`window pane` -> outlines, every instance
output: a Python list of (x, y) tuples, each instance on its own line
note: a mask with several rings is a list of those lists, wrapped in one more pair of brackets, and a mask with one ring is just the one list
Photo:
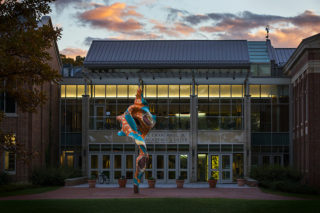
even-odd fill
[(78, 98), (82, 98), (82, 95), (85, 95), (85, 86), (83, 85), (78, 85), (78, 89), (77, 96)]
[(164, 167), (164, 156), (162, 155), (158, 155), (157, 158), (157, 168), (159, 169), (163, 169)]
[(179, 98), (179, 85), (169, 85), (169, 97), (172, 98)]
[(256, 98), (254, 97), (258, 97), (259, 99), (260, 95), (260, 85), (250, 85), (250, 93), (251, 97)]
[(168, 162), (169, 160), (168, 165), (169, 169), (175, 169), (175, 164), (176, 166), (175, 161), (176, 160), (175, 157), (177, 156), (173, 155), (169, 155), (168, 158)]
[(242, 88), (244, 87), (241, 85), (232, 85), (232, 97), (242, 97), (243, 95)]
[(129, 98), (135, 98), (136, 97), (137, 89), (138, 91), (138, 86), (136, 85), (129, 85)]
[(106, 88), (106, 97), (115, 98), (116, 96), (116, 85), (107, 85)]
[(14, 109), (16, 109), (15, 104), (15, 99), (11, 97), (7, 94), (6, 93), (6, 98), (5, 103), (6, 107), (5, 105), (5, 112), (8, 113), (15, 113), (16, 110)]
[(183, 98), (190, 98), (190, 90), (191, 86), (189, 85), (180, 85), (180, 97)]
[(108, 155), (103, 155), (103, 169), (107, 169), (110, 168), (110, 156)]
[(157, 96), (157, 86), (155, 85), (146, 85), (146, 98), (156, 98)]
[(65, 90), (66, 86), (65, 85), (61, 85), (61, 98), (65, 98)]
[(69, 98), (76, 98), (76, 85), (66, 85), (66, 97)]
[(114, 168), (116, 169), (120, 169), (121, 167), (121, 155), (115, 155), (114, 158)]
[(95, 85), (95, 97), (98, 98), (105, 98), (105, 85)]
[(231, 92), (230, 88), (231, 89), (230, 85), (220, 85), (220, 97), (231, 97)]
[(128, 96), (128, 89), (127, 85), (118, 85), (118, 90), (117, 97), (120, 98), (127, 98)]
[(188, 155), (180, 155), (180, 169), (187, 169), (187, 164), (188, 166), (187, 160), (188, 162)]
[(126, 158), (126, 168), (129, 169), (133, 169), (133, 155), (127, 155)]
[(97, 169), (98, 167), (98, 156), (96, 155), (91, 155), (91, 169)]
[(209, 85), (209, 97), (219, 98), (219, 85)]
[(277, 89), (277, 85), (261, 85), (261, 97), (275, 97), (273, 98), (277, 97), (278, 93), (277, 95), (278, 92)]
[(158, 98), (167, 98), (168, 96), (168, 85), (158, 85)]
[(208, 98), (208, 85), (199, 85), (198, 88), (198, 97), (201, 98)]

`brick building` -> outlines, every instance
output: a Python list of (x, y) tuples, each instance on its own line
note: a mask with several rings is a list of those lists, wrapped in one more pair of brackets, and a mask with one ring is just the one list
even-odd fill
[(320, 103), (320, 97), (319, 99), (320, 90), (320, 33), (311, 37), (304, 39), (300, 44), (286, 64), (284, 68), (284, 72), (291, 77), (292, 90), (293, 96), (291, 102), (293, 109), (292, 133), (293, 143), (293, 158), (294, 166), (302, 172), (305, 176), (305, 182), (311, 185), (320, 186)]
[[(32, 169), (56, 164), (58, 161), (58, 152), (59, 148), (58, 144), (59, 138), (59, 95), (59, 86), (52, 83), (46, 83), (41, 87), (41, 91), (44, 91), (47, 97), (47, 102), (42, 106), (38, 108), (36, 113), (23, 113), (20, 108), (16, 105), (15, 101), (9, 98), (4, 93), (1, 97), (0, 105), (1, 109), (5, 114), (5, 118), (0, 125), (3, 132), (11, 133), (15, 134), (17, 143), (25, 144), (25, 150), (29, 152), (39, 152), (39, 156), (33, 159), (27, 164), (19, 159), (14, 153), (8, 152), (0, 153), (0, 171), (6, 171), (15, 181), (22, 182), (27, 181), (31, 173)], [(50, 66), (56, 70), (60, 71), (62, 66), (57, 45), (55, 41), (51, 48), (48, 50), (52, 58), (49, 62)], [(52, 25), (50, 17), (42, 17), (42, 23)]]

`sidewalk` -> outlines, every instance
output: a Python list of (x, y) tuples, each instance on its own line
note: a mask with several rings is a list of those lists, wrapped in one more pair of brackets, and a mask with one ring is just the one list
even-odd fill
[(198, 184), (185, 184), (185, 188), (181, 189), (176, 188), (175, 184), (157, 184), (155, 189), (147, 188), (147, 184), (142, 184), (139, 194), (133, 194), (132, 184), (127, 184), (127, 188), (120, 188), (115, 184), (105, 185), (97, 184), (97, 188), (89, 189), (87, 184), (71, 187), (64, 187), (57, 190), (39, 194), (4, 197), (0, 198), (0, 200), (24, 200), (47, 199), (100, 199), (123, 198), (221, 198), (244, 199), (271, 200), (297, 200), (298, 198), (263, 193), (259, 188), (251, 187), (239, 187), (235, 184), (218, 184), (216, 188), (208, 188), (207, 184), (196, 183)]

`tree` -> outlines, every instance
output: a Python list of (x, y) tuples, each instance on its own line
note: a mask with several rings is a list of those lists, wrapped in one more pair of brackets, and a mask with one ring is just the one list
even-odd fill
[(66, 57), (66, 55), (60, 54), (60, 59), (61, 57), (62, 62), (65, 66), (65, 64), (70, 64), (74, 66), (82, 66), (85, 59), (85, 57), (78, 56), (77, 55), (75, 60), (72, 58)]
[[(56, 83), (60, 81), (60, 74), (58, 70), (52, 69), (48, 63), (51, 58), (48, 50), (61, 36), (61, 28), (53, 28), (51, 24), (43, 24), (40, 19), (45, 15), (51, 12), (50, 5), (54, 0), (0, 0), (0, 93), (12, 97), (17, 103), (19, 109), (25, 112), (35, 112), (38, 106), (44, 104), (46, 100), (46, 96), (41, 90), (41, 86), (47, 82), (54, 82)], [(0, 150), (6, 148), (10, 145), (11, 137), (0, 131)], [(5, 114), (1, 113), (0, 118), (0, 123), (3, 119)]]

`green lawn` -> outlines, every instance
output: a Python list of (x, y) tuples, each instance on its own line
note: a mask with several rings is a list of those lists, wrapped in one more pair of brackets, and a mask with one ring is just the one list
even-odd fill
[(60, 187), (55, 186), (47, 187), (36, 186), (29, 184), (8, 184), (10, 185), (6, 185), (0, 186), (0, 197), (14, 196), (17, 195), (36, 194), (37, 194), (41, 193), (58, 189)]
[(177, 212), (178, 213), (205, 213), (203, 212), (217, 213), (221, 212), (226, 213), (247, 213), (251, 212), (258, 213), (284, 213), (288, 212), (293, 213), (297, 212), (298, 213), (318, 212), (320, 208), (320, 202), (316, 200), (277, 201), (250, 200), (230, 199), (200, 199), (195, 198), (191, 199), (177, 198), (169, 198), (155, 199), (152, 198), (148, 199), (108, 199), (78, 200), (43, 200), (21, 201), (0, 201), (0, 208), (1, 212), (30, 212), (34, 213), (39, 212), (52, 213), (73, 212), (85, 212), (96, 213), (100, 212), (121, 213), (140, 213), (144, 212), (157, 213)]

